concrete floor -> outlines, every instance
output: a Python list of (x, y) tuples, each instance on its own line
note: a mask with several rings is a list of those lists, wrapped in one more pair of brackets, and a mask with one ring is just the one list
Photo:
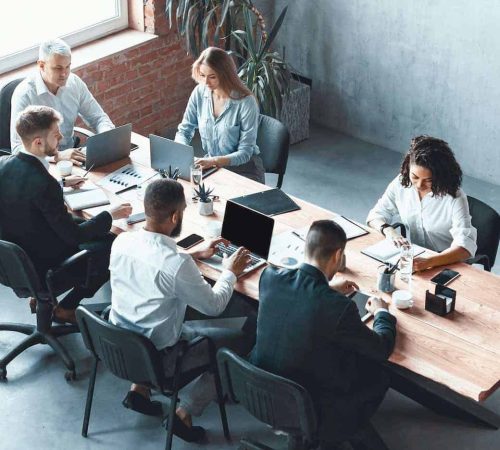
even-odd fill
[[(80, 433), (91, 361), (78, 334), (64, 338), (64, 343), (77, 363), (78, 380), (68, 383), (63, 379), (64, 368), (48, 347), (36, 346), (27, 351), (8, 366), (8, 381), (0, 384), (1, 417), (0, 424), (0, 450), (21, 449), (60, 450), (73, 449), (163, 449), (165, 433), (159, 420), (139, 415), (122, 407), (121, 402), (129, 383), (117, 379), (104, 370), (99, 371), (88, 439), (84, 439)], [(310, 140), (292, 147), (283, 189), (290, 193), (363, 222), (369, 209), (397, 172), (401, 159), (400, 154), (321, 128), (313, 128)], [(390, 390), (374, 420), (374, 424), (390, 449), (427, 450), (460, 449), (472, 450), (500, 449), (500, 432), (439, 416)], [(234, 440), (227, 443), (223, 437), (216, 405), (212, 405), (196, 423), (208, 428), (208, 439), (204, 445), (187, 444), (174, 437), (174, 449), (181, 450), (201, 448), (211, 450), (236, 449), (239, 438), (245, 434), (268, 442), (276, 439), (270, 430), (256, 421), (237, 405), (228, 405), (229, 424)], [(8, 289), (0, 286), (0, 296), (2, 304), (2, 321), (31, 323), (35, 317), (29, 314), (27, 302), (18, 300)], [(466, 192), (483, 200), (500, 211), (500, 187), (466, 177), (464, 184)], [(4, 354), (21, 336), (3, 330), (0, 334), (0, 354)], [(500, 415), (500, 395), (498, 391), (484, 404)], [(101, 301), (110, 295), (105, 286), (98, 294)], [(494, 270), (500, 274), (498, 262)]]

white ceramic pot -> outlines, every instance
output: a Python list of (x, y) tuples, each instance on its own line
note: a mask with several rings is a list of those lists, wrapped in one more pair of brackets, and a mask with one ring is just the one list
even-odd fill
[(213, 200), (211, 199), (207, 202), (205, 202), (199, 201), (198, 206), (199, 210), (199, 214), (207, 216), (213, 214)]

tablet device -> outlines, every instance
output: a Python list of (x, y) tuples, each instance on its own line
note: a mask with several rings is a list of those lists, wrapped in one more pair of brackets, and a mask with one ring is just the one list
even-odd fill
[(366, 310), (366, 303), (371, 296), (360, 291), (356, 291), (348, 296), (356, 303), (356, 305), (361, 319), (364, 323), (371, 317), (371, 313)]

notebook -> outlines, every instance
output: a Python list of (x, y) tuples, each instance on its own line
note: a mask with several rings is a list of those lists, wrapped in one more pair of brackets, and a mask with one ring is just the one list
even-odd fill
[(104, 191), (94, 184), (87, 182), (83, 187), (79, 189), (65, 188), (63, 195), (65, 202), (70, 209), (76, 211), (109, 204), (109, 200)]
[[(393, 244), (392, 240), (388, 239), (385, 239), (381, 241), (362, 250), (360, 252), (374, 259), (384, 263), (396, 264), (398, 262), (400, 255), (400, 249)], [(415, 244), (411, 244), (414, 251), (414, 257), (419, 255), (425, 252), (427, 250), (423, 247), (419, 246)]]
[[(362, 227), (351, 220), (343, 216), (335, 215), (332, 220), (336, 222), (344, 231), (346, 234), (347, 240), (354, 239), (354, 238), (368, 234), (368, 231)], [(295, 230), (298, 235), (305, 241), (308, 231), (310, 227), (308, 226)]]
[(300, 209), (300, 207), (286, 194), (280, 189), (276, 188), (231, 199), (234, 202), (266, 215), (271, 216), (282, 214)]

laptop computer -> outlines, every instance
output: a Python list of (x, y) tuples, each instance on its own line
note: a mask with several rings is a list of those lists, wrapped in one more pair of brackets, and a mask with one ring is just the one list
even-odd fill
[(269, 254), (274, 225), (274, 219), (238, 204), (229, 200), (226, 205), (222, 227), (221, 236), (230, 242), (229, 246), (220, 245), (215, 255), (210, 258), (202, 260), (204, 263), (218, 270), (222, 271), (224, 268), (222, 263), (224, 255), (231, 256), (241, 245), (249, 250), (251, 261), (243, 273), (243, 275), (265, 264)]
[(127, 124), (89, 137), (86, 142), (86, 146), (82, 148), (82, 152), (86, 155), (85, 169), (96, 168), (119, 160), (129, 156), (131, 149), (131, 138), (132, 124)]
[[(149, 135), (150, 143), (150, 151), (151, 167), (156, 170), (168, 170), (170, 166), (172, 169), (179, 168), (179, 177), (190, 182), (190, 169), (194, 162), (194, 151), (192, 146), (185, 145), (166, 138), (151, 134)], [(205, 178), (209, 175), (215, 172), (217, 168), (203, 170), (202, 178)]]

